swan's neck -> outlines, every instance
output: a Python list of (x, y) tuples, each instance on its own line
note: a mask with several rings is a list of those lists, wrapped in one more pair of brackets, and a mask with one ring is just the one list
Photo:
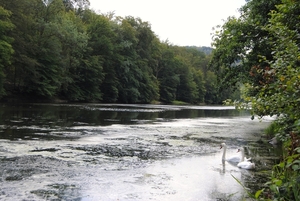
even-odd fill
[(245, 151), (241, 149), (241, 157), (240, 162), (244, 161), (245, 156), (244, 152)]
[(226, 146), (224, 146), (223, 155), (222, 156), (222, 160), (225, 161), (227, 159), (225, 158), (226, 152)]

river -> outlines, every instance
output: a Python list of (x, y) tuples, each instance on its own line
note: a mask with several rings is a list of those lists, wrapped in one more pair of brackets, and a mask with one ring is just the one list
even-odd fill
[[(24, 104), (16, 105), (2, 104), (0, 112), (0, 200), (37, 200), (120, 201), (152, 200), (163, 201), (171, 200), (176, 201), (195, 201), (202, 200), (206, 201), (249, 200), (246, 190), (252, 193), (261, 188), (268, 179), (271, 168), (278, 160), (280, 151), (261, 138), (263, 131), (271, 122), (271, 118), (251, 120), (249, 113), (245, 111), (241, 112), (227, 106), (181, 106), (159, 105), (87, 104)], [(219, 148), (222, 141), (228, 145), (226, 155), (235, 155), (238, 148), (244, 148), (247, 157), (251, 157), (256, 166), (255, 170), (244, 170), (221, 160), (223, 149)]]

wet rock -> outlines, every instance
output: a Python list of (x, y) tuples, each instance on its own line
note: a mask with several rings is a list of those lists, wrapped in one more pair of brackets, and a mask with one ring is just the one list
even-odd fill
[(31, 152), (45, 152), (43, 151), (48, 152), (55, 152), (61, 149), (51, 148), (43, 148), (45, 149), (41, 149), (31, 150)]
[(135, 156), (141, 159), (147, 159), (151, 158), (152, 155), (150, 154), (150, 150), (144, 149), (138, 149), (130, 147), (124, 147), (120, 148), (112, 146), (97, 146), (89, 147), (86, 146), (82, 147), (76, 147), (77, 150), (81, 150), (86, 152), (86, 154), (95, 156), (96, 155), (103, 155), (111, 157), (133, 157)]
[(64, 162), (58, 159), (56, 159), (49, 157), (45, 157), (38, 155), (28, 155), (26, 156), (17, 157), (9, 158), (2, 158), (1, 161), (1, 166), (0, 177), (4, 178), (4, 180), (9, 181), (17, 181), (22, 180), (37, 174), (47, 173), (48, 172), (53, 171), (53, 169), (59, 168), (62, 164), (67, 165), (67, 162)]
[(23, 179), (22, 175), (17, 174), (15, 175), (11, 175), (6, 177), (5, 180), (8, 181), (18, 181)]

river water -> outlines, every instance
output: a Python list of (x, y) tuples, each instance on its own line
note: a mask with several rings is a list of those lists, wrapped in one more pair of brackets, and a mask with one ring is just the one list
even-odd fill
[[(269, 144), (262, 137), (263, 131), (273, 119), (267, 118), (260, 120), (251, 120), (249, 113), (236, 110), (232, 107), (222, 106), (190, 106), (144, 105), (97, 104), (34, 104), (12, 105), (2, 104), (0, 113), (0, 200), (39, 200), (120, 201), (150, 200), (195, 201), (249, 200), (246, 190), (252, 193), (261, 188), (268, 179), (272, 166), (278, 161), (279, 152), (277, 148)], [(226, 155), (235, 155), (238, 148), (244, 148), (247, 157), (251, 157), (256, 166), (256, 170), (243, 170), (221, 160), (223, 150), (219, 147), (223, 141), (228, 145)]]

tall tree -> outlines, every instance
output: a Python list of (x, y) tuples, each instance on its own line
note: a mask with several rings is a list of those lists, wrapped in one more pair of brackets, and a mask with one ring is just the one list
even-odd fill
[(116, 47), (117, 55), (119, 55), (116, 65), (116, 70), (118, 81), (118, 89), (119, 95), (118, 102), (131, 103), (137, 103), (140, 97), (140, 93), (138, 89), (139, 81), (138, 83), (137, 77), (140, 76), (142, 72), (138, 69), (137, 60), (137, 56), (136, 47), (138, 40), (136, 37), (136, 30), (132, 26), (128, 20), (120, 18), (115, 22), (119, 24), (119, 28), (115, 30), (117, 34), (117, 42), (118, 46)]
[[(62, 97), (72, 101), (82, 101), (92, 99), (97, 99), (102, 96), (98, 94), (99, 90), (94, 91), (92, 86), (92, 88), (87, 89), (84, 84), (84, 80), (88, 80), (83, 76), (87, 75), (85, 71), (91, 63), (95, 62), (95, 59), (91, 58), (90, 59), (90, 55), (86, 56), (89, 49), (88, 45), (88, 41), (89, 37), (85, 26), (80, 18), (76, 15), (74, 11), (69, 11), (64, 13), (61, 17), (60, 22), (60, 27), (59, 32), (62, 49), (62, 58), (61, 65), (62, 77), (60, 93)], [(88, 91), (94, 94), (94, 96), (87, 95)]]
[(58, 69), (59, 51), (59, 43), (55, 35), (55, 23), (51, 23), (51, 21), (58, 13), (63, 11), (58, 1), (51, 2), (54, 5), (46, 9), (45, 5), (40, 0), (31, 0), (23, 1), (18, 0), (14, 1), (10, 1), (3, 3), (13, 14), (11, 20), (16, 25), (16, 29), (11, 35), (14, 39), (13, 47), (15, 52), (12, 68), (8, 72), (7, 78), (14, 84), (14, 89), (22, 93), (30, 93), (34, 95), (47, 96), (55, 94), (57, 88), (59, 84), (56, 75)]
[(199, 95), (198, 92), (196, 84), (194, 81), (194, 78), (192, 72), (191, 67), (190, 67), (181, 61), (176, 73), (179, 75), (180, 82), (178, 86), (177, 85), (176, 99), (182, 101), (190, 103), (196, 103)]
[[(265, 69), (261, 69), (257, 66), (252, 73), (252, 77), (258, 74), (263, 78), (260, 81), (259, 93), (257, 94), (256, 99), (252, 99), (254, 106), (253, 108), (255, 113), (262, 116), (267, 115), (283, 115), (293, 122), (300, 120), (300, 111), (298, 107), (300, 92), (299, 88), (300, 86), (300, 50), (299, 52), (300, 44), (299, 32), (300, 22), (299, 16), (300, 14), (300, 4), (290, 0), (285, 0), (277, 6), (278, 10), (276, 11), (272, 11), (270, 15), (271, 17), (269, 24), (265, 28), (273, 39), (268, 41), (272, 48), (272, 53), (273, 59), (268, 61), (266, 57), (263, 57), (269, 65), (269, 67)], [(255, 87), (254, 83), (251, 87)]]
[(159, 86), (160, 100), (167, 103), (171, 103), (172, 101), (176, 100), (176, 94), (177, 88), (180, 82), (180, 78), (178, 74), (176, 73), (178, 68), (180, 65), (180, 61), (177, 60), (174, 53), (169, 45), (170, 44), (165, 43), (162, 47), (161, 52), (161, 58), (159, 62), (159, 68), (158, 66), (159, 71), (157, 73), (157, 78), (159, 82)]
[(142, 22), (139, 18), (137, 19), (129, 16), (122, 19), (123, 18), (118, 19), (120, 26), (118, 32), (118, 45), (117, 49), (118, 55), (122, 55), (119, 58), (119, 65), (117, 65), (117, 75), (119, 82), (119, 101), (128, 103), (141, 102), (146, 103), (156, 99), (158, 96), (158, 84), (149, 65), (151, 58), (152, 51), (151, 48), (152, 42), (155, 37), (148, 23)]
[(157, 100), (159, 95), (158, 83), (156, 78), (153, 73), (152, 66), (156, 64), (154, 60), (156, 51), (158, 47), (156, 43), (157, 39), (151, 28), (150, 24), (148, 22), (144, 22), (139, 18), (135, 19), (132, 19), (132, 23), (137, 31), (137, 37), (138, 41), (137, 46), (138, 59), (139, 61), (138, 65), (142, 72), (142, 77), (139, 78), (140, 85), (139, 90), (141, 93), (141, 97), (140, 101), (144, 103), (148, 103), (153, 100)]
[[(276, 171), (269, 183), (269, 187), (274, 196), (270, 199), (285, 200), (299, 200), (300, 185), (298, 181), (300, 172), (299, 163), (300, 137), (300, 108), (299, 110), (300, 96), (300, 41), (299, 37), (300, 33), (299, 29), (300, 25), (300, 2), (292, 0), (282, 0), (282, 2), (276, 6), (277, 9), (270, 12), (270, 16), (269, 23), (264, 27), (270, 36), (269, 41), (272, 51), (272, 59), (262, 56), (263, 60), (269, 64), (268, 68), (262, 69), (258, 66), (251, 76), (259, 74), (261, 78), (257, 93), (255, 97), (248, 97), (252, 104), (252, 111), (256, 114), (261, 116), (272, 115), (277, 115), (276, 123), (281, 126), (276, 130), (278, 139), (284, 142), (284, 149), (283, 159), (280, 164), (276, 166)], [(250, 87), (251, 89), (257, 85), (253, 84)]]
[(116, 77), (115, 66), (115, 58), (119, 56), (116, 54), (114, 45), (116, 40), (116, 35), (113, 30), (113, 23), (109, 21), (109, 20), (106, 16), (97, 14), (89, 11), (85, 11), (85, 16), (86, 16), (85, 20), (88, 25), (88, 33), (90, 37), (89, 42), (89, 46), (91, 50), (89, 54), (98, 57), (98, 61), (102, 68), (102, 73), (101, 77), (102, 81), (101, 83), (93, 83), (98, 87), (102, 94), (102, 100), (105, 102), (116, 102), (118, 95), (118, 87), (117, 89), (118, 82)]
[(218, 73), (221, 84), (223, 87), (219, 90), (234, 86), (239, 86), (236, 84), (242, 80), (252, 82), (254, 78), (249, 76), (252, 67), (259, 65), (262, 69), (269, 65), (261, 60), (260, 55), (263, 55), (269, 59), (273, 58), (272, 57), (270, 44), (267, 42), (270, 37), (267, 31), (263, 28), (266, 24), (270, 16), (268, 14), (270, 10), (276, 10), (275, 4), (279, 4), (281, 0), (273, 0), (269, 1), (261, 0), (253, 0), (248, 2), (240, 10), (241, 14), (241, 18), (229, 17), (221, 29), (215, 32), (213, 45), (217, 48), (213, 51), (213, 56), (211, 61), (211, 65)]
[(179, 47), (160, 42), (158, 38), (151, 29), (149, 22), (144, 22), (139, 18), (128, 16), (124, 18), (115, 17), (113, 13), (106, 15), (98, 14), (87, 8), (89, 0), (42, 0), (10, 1), (0, 0), (1, 5), (12, 12), (11, 19), (17, 28), (9, 35), (15, 40), (12, 47), (15, 51), (11, 66), (7, 65), (5, 70), (7, 85), (12, 92), (27, 95), (31, 97), (50, 98), (58, 97), (72, 101), (93, 101), (135, 103), (149, 103), (154, 100), (161, 100), (165, 102), (171, 102), (175, 99), (193, 103), (203, 102), (204, 92), (205, 94), (203, 74), (207, 71), (205, 54), (193, 48)]
[(14, 27), (14, 26), (10, 20), (11, 12), (3, 8), (0, 3), (0, 52), (0, 99), (3, 95), (7, 94), (6, 93), (3, 86), (5, 82), (5, 73), (6, 69), (8, 69), (11, 63), (11, 58), (14, 51), (11, 44), (13, 40), (9, 35), (9, 33)]
[(196, 85), (196, 88), (198, 92), (197, 93), (198, 97), (197, 95), (195, 102), (193, 103), (204, 103), (205, 101), (206, 88), (205, 87), (205, 81), (203, 72), (200, 70), (193, 69), (192, 71), (193, 79)]

